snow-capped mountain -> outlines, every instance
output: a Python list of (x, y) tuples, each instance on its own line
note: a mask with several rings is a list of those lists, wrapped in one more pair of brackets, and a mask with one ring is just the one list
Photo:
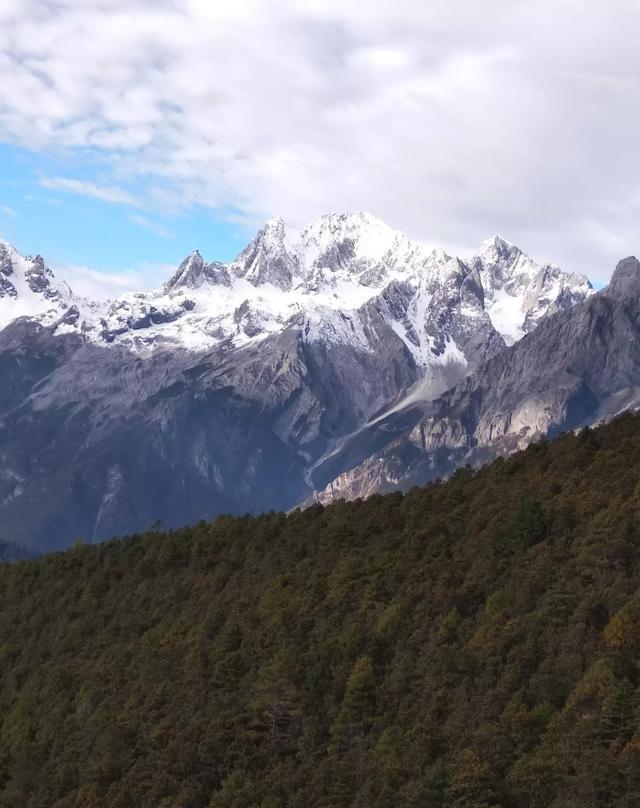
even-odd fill
[(41, 256), (23, 258), (8, 242), (0, 241), (0, 328), (4, 327), (13, 320), (21, 316), (35, 317), (43, 323), (49, 324), (59, 320), (74, 302), (73, 294), (65, 283), (57, 283), (50, 269), (46, 267)]
[(405, 407), (392, 410), (364, 427), (350, 446), (347, 442), (315, 468), (315, 486), (323, 490), (312, 499), (326, 503), (334, 499), (363, 497), (373, 493), (411, 487), (451, 473), (460, 464), (478, 465), (523, 448), (535, 440), (606, 420), (624, 411), (640, 409), (640, 262), (633, 256), (619, 262), (609, 286), (575, 306), (544, 319), (530, 335), (488, 360), (433, 402), (412, 401)]
[(471, 259), (470, 266), (477, 271), (484, 292), (485, 308), (494, 326), (508, 344), (512, 344), (534, 328), (543, 316), (563, 309), (567, 309), (583, 301), (590, 292), (590, 285), (582, 275), (564, 272), (555, 265), (540, 266), (516, 247), (497, 236), (484, 242), (479, 253)]
[[(23, 259), (8, 244), (0, 247), (0, 292), (4, 325), (17, 316), (33, 316), (50, 325), (66, 313), (65, 328), (72, 319), (90, 341), (125, 344), (141, 352), (166, 343), (197, 351), (211, 348), (223, 341), (236, 348), (301, 323), (309, 339), (367, 341), (363, 331), (367, 307), (378, 306), (418, 364), (425, 367), (442, 357), (464, 361), (469, 335), (492, 328), (508, 345), (533, 328), (544, 314), (579, 303), (592, 291), (585, 276), (565, 274), (556, 266), (538, 264), (498, 236), (484, 243), (479, 253), (467, 262), (447, 255), (443, 250), (428, 251), (369, 214), (330, 214), (298, 231), (288, 228), (280, 218), (268, 222), (232, 263), (206, 262), (197, 250), (186, 258), (162, 288), (150, 293), (132, 293), (101, 305), (76, 298), (65, 284), (57, 284), (41, 258)], [(74, 306), (79, 312), (71, 317), (67, 311)]]
[(40, 546), (58, 546), (80, 535), (93, 539), (144, 528), (159, 519), (173, 526), (221, 512), (291, 507), (310, 495), (314, 470), (335, 456), (342, 464), (335, 476), (353, 465), (351, 453), (369, 425), (412, 402), (432, 400), (554, 312), (572, 307), (593, 293), (587, 278), (537, 264), (499, 236), (485, 243), (468, 261), (422, 247), (368, 214), (330, 214), (297, 231), (277, 219), (267, 223), (233, 262), (208, 262), (196, 251), (186, 258), (162, 287), (150, 293), (131, 293), (106, 303), (83, 300), (56, 279), (40, 258), (24, 259), (5, 243), (0, 254), (0, 456), (0, 517), (14, 539)]
[(451, 342), (451, 333), (443, 334), (442, 308), (457, 308), (459, 316), (489, 322), (508, 344), (530, 330), (545, 313), (575, 304), (591, 292), (586, 277), (564, 273), (555, 266), (539, 266), (514, 246), (497, 237), (485, 243), (479, 254), (466, 263), (439, 251), (429, 252), (369, 214), (324, 216), (300, 231), (287, 228), (281, 219), (269, 221), (231, 264), (207, 263), (197, 251), (191, 254), (162, 288), (150, 294), (127, 295), (104, 308), (91, 329), (99, 340), (126, 342), (139, 350), (167, 340), (192, 349), (206, 349), (224, 340), (237, 347), (305, 320), (310, 338), (317, 335), (338, 340), (362, 337), (358, 314), (349, 314), (346, 327), (342, 316), (331, 313), (356, 312), (395, 283), (404, 285), (394, 300), (402, 307), (392, 312), (393, 327), (418, 362), (425, 366)]

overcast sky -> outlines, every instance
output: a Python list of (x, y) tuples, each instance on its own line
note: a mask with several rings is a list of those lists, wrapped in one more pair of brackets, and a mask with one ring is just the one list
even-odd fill
[(0, 0), (0, 234), (82, 276), (112, 271), (118, 283), (148, 283), (191, 249), (199, 247), (211, 258), (230, 258), (260, 221), (278, 215), (296, 227), (325, 212), (368, 210), (417, 240), (464, 255), (496, 231), (534, 256), (605, 281), (619, 257), (640, 252), (640, 4), (634, 0), (455, 0), (321, 0), (275, 2), (271, 0)]

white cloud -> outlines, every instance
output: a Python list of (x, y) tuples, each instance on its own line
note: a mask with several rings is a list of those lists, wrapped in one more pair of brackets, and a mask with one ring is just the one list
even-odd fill
[(40, 177), (38, 183), (43, 187), (54, 190), (60, 190), (112, 203), (139, 207), (140, 203), (133, 195), (121, 188), (109, 185), (99, 185), (93, 182), (61, 177)]
[[(164, 210), (203, 205), (233, 209), (241, 217), (254, 221), (277, 214), (297, 225), (327, 210), (370, 210), (415, 238), (432, 243), (474, 245), (497, 230), (540, 257), (604, 277), (620, 255), (640, 249), (640, 152), (637, 147), (640, 99), (639, 5), (632, 0), (564, 0), (532, 2), (528, 0), (461, 0), (454, 4), (409, 0), (156, 0), (3, 0), (0, 4), (0, 138), (36, 148), (80, 148), (102, 156), (112, 175), (107, 187), (54, 177), (65, 189), (112, 201)], [(133, 178), (148, 185), (148, 198), (138, 201), (122, 188)]]
[(95, 300), (101, 300), (118, 297), (126, 292), (148, 290), (156, 288), (166, 281), (175, 270), (172, 265), (143, 263), (136, 267), (123, 272), (114, 272), (102, 271), (80, 265), (61, 263), (53, 263), (51, 267), (57, 278), (66, 282), (76, 294)]
[(137, 225), (162, 238), (169, 238), (173, 235), (168, 230), (157, 224), (148, 218), (144, 216), (136, 214), (131, 214), (128, 218)]
[(0, 204), (0, 212), (6, 216), (12, 218), (17, 218), (18, 216), (17, 212), (10, 206), (5, 204)]

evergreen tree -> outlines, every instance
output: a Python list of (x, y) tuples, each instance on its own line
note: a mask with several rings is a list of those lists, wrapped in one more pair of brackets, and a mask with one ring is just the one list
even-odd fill
[(598, 738), (606, 744), (612, 744), (629, 740), (634, 730), (634, 690), (627, 679), (617, 683), (605, 703), (602, 714), (597, 723), (596, 733)]
[(337, 716), (331, 727), (331, 738), (330, 751), (334, 752), (349, 749), (360, 744), (371, 724), (375, 711), (375, 682), (372, 661), (369, 656), (364, 656), (355, 661), (347, 683), (344, 696)]

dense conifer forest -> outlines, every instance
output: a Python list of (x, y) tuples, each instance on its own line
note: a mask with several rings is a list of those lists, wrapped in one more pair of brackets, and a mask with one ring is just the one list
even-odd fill
[(0, 566), (0, 805), (24, 808), (90, 808), (150, 806), (157, 808), (410, 808), (550, 808), (640, 805), (640, 416), (624, 415), (609, 425), (538, 445), (476, 472), (461, 469), (451, 480), (400, 494), (255, 518), (223, 518), (171, 533), (150, 532), (95, 546), (78, 544), (64, 553)]

